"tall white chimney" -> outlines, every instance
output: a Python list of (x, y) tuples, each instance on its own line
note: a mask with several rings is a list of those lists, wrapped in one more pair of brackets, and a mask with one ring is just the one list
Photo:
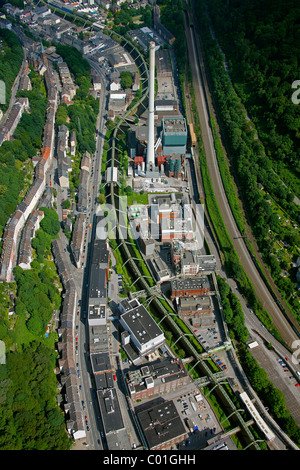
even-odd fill
[(147, 156), (147, 164), (148, 170), (151, 163), (154, 168), (155, 163), (154, 142), (154, 101), (155, 79), (155, 42), (151, 41), (150, 43), (149, 50), (150, 65), (149, 70), (149, 100), (148, 123), (148, 133)]

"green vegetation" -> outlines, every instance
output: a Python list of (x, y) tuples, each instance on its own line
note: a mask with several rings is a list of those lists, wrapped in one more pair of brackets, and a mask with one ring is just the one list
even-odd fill
[(121, 86), (123, 89), (130, 88), (132, 87), (133, 81), (133, 77), (131, 72), (127, 71), (124, 71), (120, 73), (120, 82)]
[(4, 227), (8, 219), (14, 211), (17, 205), (22, 199), (21, 191), (25, 187), (24, 170), (26, 170), (27, 163), (41, 149), (44, 123), (45, 121), (47, 98), (43, 78), (37, 73), (30, 71), (30, 77), (32, 84), (32, 90), (18, 92), (18, 96), (26, 96), (29, 100), (30, 110), (28, 114), (25, 110), (14, 133), (14, 137), (12, 141), (4, 141), (0, 148), (0, 179), (1, 183), (0, 190), (0, 234), (2, 235)]
[[(212, 21), (231, 67), (231, 76), (227, 73), (225, 57), (216, 41), (212, 38), (205, 12), (205, 3), (201, 0), (197, 0), (197, 15), (204, 45), (206, 65), (209, 71), (210, 83), (227, 152), (248, 221), (251, 227), (264, 261), (269, 268), (275, 282), (293, 314), (300, 322), (300, 308), (296, 290), (296, 271), (293, 266), (293, 262), (299, 255), (300, 236), (297, 227), (300, 221), (300, 207), (293, 202), (294, 194), (288, 184), (291, 182), (280, 177), (281, 169), (285, 170), (283, 174), (287, 177), (287, 168), (293, 172), (296, 181), (297, 166), (294, 162), (297, 144), (297, 133), (291, 128), (298, 118), (300, 108), (291, 103), (291, 95), (286, 96), (287, 82), (290, 72), (294, 70), (294, 64), (289, 67), (274, 56), (276, 49), (280, 56), (293, 36), (292, 28), (286, 33), (284, 41), (269, 49), (269, 39), (262, 43), (260, 38), (276, 32), (271, 15), (275, 15), (275, 23), (283, 33), (285, 21), (280, 19), (283, 12), (279, 7), (280, 15), (273, 5), (265, 16), (270, 23), (268, 33), (261, 25), (254, 13), (263, 8), (255, 1), (251, 8), (252, 16), (238, 1), (239, 29), (230, 30), (231, 19), (236, 16), (225, 16), (229, 20), (224, 22), (224, 16), (219, 13), (217, 0), (210, 4)], [(295, 121), (288, 130), (286, 120), (280, 119), (281, 111), (285, 113), (289, 122), (294, 115)], [(289, 247), (289, 256), (278, 251), (278, 243)], [(290, 13), (292, 25), (296, 14), (295, 11)], [(230, 1), (226, 9), (234, 11)], [(244, 106), (250, 114), (252, 121), (250, 121)], [(277, 75), (281, 77), (281, 81), (276, 80)], [(286, 132), (285, 138), (280, 134)], [(277, 140), (276, 150), (273, 146)], [(272, 57), (271, 67), (269, 61)], [(272, 84), (275, 80), (277, 85)]]
[(298, 52), (299, 31), (297, 27), (300, 11), (299, 3), (295, 0), (288, 0), (283, 4), (280, 0), (270, 1), (262, 3), (257, 0), (253, 0), (249, 6), (241, 0), (229, 0), (225, 5), (218, 0), (214, 0), (208, 4), (213, 24), (222, 48), (225, 54), (230, 61), (230, 69), (233, 82), (239, 96), (245, 105), (263, 143), (267, 157), (272, 160), (272, 165), (278, 172), (286, 166), (293, 171), (294, 178), (299, 178), (300, 172), (300, 154), (299, 143), (300, 111), (299, 107), (292, 103), (291, 97), (293, 92), (292, 85), (299, 73)]
[(86, 150), (91, 154), (96, 151), (95, 142), (96, 121), (99, 110), (99, 100), (90, 95), (89, 91), (91, 87), (90, 66), (86, 59), (84, 59), (78, 50), (72, 47), (58, 44), (56, 49), (57, 53), (63, 57), (74, 77), (76, 85), (78, 86), (75, 97), (73, 99), (74, 103), (68, 106), (63, 103), (58, 107), (56, 115), (56, 126), (64, 124), (69, 128), (70, 132), (75, 130), (77, 138), (77, 151), (82, 155)]
[(33, 341), (27, 345), (19, 345), (17, 350), (8, 352), (5, 365), (0, 365), (0, 449), (5, 450), (68, 450), (71, 443), (65, 431), (64, 416), (57, 406), (56, 401), (56, 378), (53, 372), (55, 365), (55, 352), (38, 341)]
[(242, 308), (237, 296), (233, 293), (226, 282), (222, 278), (218, 278), (218, 285), (220, 294), (222, 301), (224, 319), (229, 328), (230, 334), (231, 339), (235, 339), (241, 343), (246, 343), (248, 337), (248, 333), (247, 329), (244, 324), (244, 316)]
[[(121, 3), (120, 9), (113, 14), (111, 11), (108, 14), (108, 18), (106, 22), (116, 33), (123, 35), (128, 31), (134, 29), (138, 27), (152, 26), (152, 14), (151, 7), (147, 4), (145, 8), (141, 7), (138, 9), (128, 8), (127, 2)], [(137, 24), (134, 23), (137, 22)]]
[(216, 122), (212, 117), (210, 121), (214, 139), (214, 144), (219, 167), (225, 191), (232, 211), (238, 227), (241, 233), (244, 234), (245, 232), (245, 221), (235, 187), (232, 175), (230, 173), (226, 159), (225, 152), (223, 148), (216, 128)]
[(61, 302), (61, 285), (51, 255), (51, 240), (57, 235), (60, 228), (56, 212), (52, 209), (42, 208), (45, 215), (32, 243), (36, 253), (35, 259), (31, 262), (31, 270), (22, 270), (19, 266), (14, 269), (15, 283), (8, 284), (3, 282), (0, 286), (1, 305), (0, 310), (0, 339), (5, 342), (6, 352), (6, 364), (0, 366), (0, 448), (11, 450), (68, 450), (72, 443), (66, 432), (63, 414), (56, 404), (57, 385), (54, 370), (56, 366), (56, 354), (54, 350), (54, 342), (58, 340), (56, 334), (50, 330), (49, 335), (45, 338), (45, 332), (52, 318), (54, 310), (59, 310)]
[(271, 381), (272, 377), (269, 379), (267, 373), (259, 366), (257, 362), (252, 356), (246, 344), (248, 337), (248, 331), (244, 324), (244, 318), (241, 305), (236, 295), (231, 290), (229, 286), (224, 279), (218, 276), (217, 278), (219, 290), (223, 307), (224, 318), (228, 326), (229, 330), (230, 336), (235, 342), (241, 364), (251, 383), (254, 389), (262, 400), (265, 406), (269, 407), (269, 411), (276, 421), (297, 445), (300, 445), (300, 430), (295, 421), (291, 416), (287, 408), (284, 395), (279, 389), (275, 388)]
[(176, 57), (176, 62), (178, 67), (179, 73), (179, 80), (180, 78), (180, 74), (185, 74), (185, 68), (187, 60), (186, 44), (184, 26), (184, 22), (182, 10), (182, 4), (181, 0), (158, 0), (157, 3), (160, 7), (161, 15), (161, 21), (174, 36), (176, 38), (173, 46), (175, 51)]

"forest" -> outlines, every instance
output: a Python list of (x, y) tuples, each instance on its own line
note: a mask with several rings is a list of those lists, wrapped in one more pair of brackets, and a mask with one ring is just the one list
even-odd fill
[(15, 351), (7, 352), (6, 365), (0, 365), (0, 450), (69, 450), (70, 442), (65, 430), (64, 417), (56, 403), (56, 378), (53, 372), (56, 365), (55, 352), (38, 341), (34, 341), (29, 344), (20, 347)]
[(58, 217), (54, 209), (41, 208), (44, 213), (44, 217), (32, 243), (35, 255), (29, 270), (22, 270), (19, 266), (14, 269), (15, 283), (1, 283), (0, 290), (1, 301), (0, 316), (0, 339), (5, 342), (6, 352), (6, 363), (0, 366), (0, 450), (66, 450), (70, 448), (71, 442), (66, 432), (64, 417), (56, 402), (57, 386), (57, 379), (53, 372), (56, 367), (56, 354), (54, 348), (55, 334), (50, 332), (46, 338), (45, 333), (54, 311), (60, 309), (61, 299), (61, 285), (51, 256), (51, 240), (58, 235), (60, 228)]
[[(296, 271), (293, 264), (299, 255), (297, 248), (300, 244), (300, 237), (298, 228), (300, 221), (300, 207), (296, 200), (299, 177), (295, 158), (299, 160), (299, 136), (295, 130), (285, 128), (279, 113), (275, 110), (280, 108), (286, 119), (288, 115), (296, 119), (299, 114), (299, 107), (291, 102), (292, 90), (291, 85), (296, 75), (295, 60), (282, 60), (282, 53), (297, 35), (293, 25), (297, 16), (296, 10), (285, 37), (279, 45), (275, 46), (263, 67), (263, 57), (265, 49), (270, 42), (265, 36), (265, 41), (257, 41), (258, 31), (251, 33), (257, 24), (257, 28), (271, 31), (288, 22), (284, 19), (288, 14), (281, 9), (282, 19), (272, 11), (276, 8), (267, 3), (264, 7), (256, 1), (247, 7), (237, 0), (223, 3), (214, 0), (209, 7), (209, 18), (206, 14), (205, 1), (196, 0), (196, 13), (204, 45), (206, 65), (209, 71), (209, 80), (227, 154), (247, 219), (251, 227), (264, 261), (268, 267), (277, 286), (296, 318), (300, 321), (300, 312), (297, 292)], [(266, 102), (267, 89), (274, 78), (273, 73), (281, 74), (277, 89), (272, 86), (272, 97)], [(275, 131), (279, 145), (275, 148), (270, 140)], [(262, 8), (266, 8), (263, 21), (268, 27), (262, 28), (261, 22)], [(273, 131), (265, 125), (274, 122)], [(260, 87), (257, 86), (257, 77), (260, 77)], [(247, 53), (241, 48), (247, 44)], [(242, 73), (242, 66), (246, 61), (245, 69)], [(287, 93), (287, 84), (290, 79), (290, 85)], [(292, 52), (297, 57), (295, 47)]]
[(296, 190), (299, 186), (299, 180), (296, 186), (293, 181), (293, 176), (298, 179), (300, 175), (300, 108), (292, 102), (292, 83), (299, 78), (299, 50), (300, 34), (299, 25), (300, 9), (299, 2), (292, 0), (283, 1), (279, 0), (268, 0), (262, 3), (257, 0), (246, 2), (239, 0), (229, 0), (225, 2), (214, 0), (209, 5), (213, 25), (219, 41), (229, 62), (231, 76), (238, 93), (246, 107), (251, 118), (259, 130), (259, 135), (264, 145), (267, 156), (271, 158), (272, 164), (278, 172), (287, 168), (291, 173), (287, 183)]
[(0, 80), (4, 81), (5, 84), (6, 98), (4, 105), (0, 103), (0, 109), (4, 112), (8, 107), (11, 94), (11, 88), (18, 73), (22, 63), (23, 57), (23, 51), (20, 43), (16, 35), (12, 32), (6, 29), (0, 29)]

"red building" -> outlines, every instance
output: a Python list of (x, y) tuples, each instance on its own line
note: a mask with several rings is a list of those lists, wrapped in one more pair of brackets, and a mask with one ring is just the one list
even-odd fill
[(210, 291), (210, 286), (208, 278), (205, 276), (201, 277), (190, 278), (180, 279), (175, 279), (171, 281), (171, 299), (187, 296), (202, 296), (206, 294)]

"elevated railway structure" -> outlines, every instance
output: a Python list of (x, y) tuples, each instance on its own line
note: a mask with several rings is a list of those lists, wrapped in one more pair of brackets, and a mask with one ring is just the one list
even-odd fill
[[(119, 249), (123, 256), (123, 260), (127, 263), (136, 282), (148, 297), (152, 298), (150, 304), (157, 314), (164, 317), (164, 321), (170, 328), (188, 354), (193, 357), (197, 367), (207, 378), (202, 384), (209, 384), (215, 389), (227, 412), (232, 415), (237, 429), (240, 429), (248, 443), (252, 443), (256, 450), (260, 449), (248, 424), (244, 419), (236, 405), (229, 395), (224, 384), (228, 385), (227, 381), (221, 381), (219, 376), (214, 373), (187, 335), (186, 336), (174, 318), (174, 311), (172, 314), (161, 302), (160, 297), (150, 285), (147, 279), (140, 268), (139, 264), (143, 260), (137, 260), (130, 244), (124, 233), (124, 228), (128, 226), (127, 221), (127, 216), (123, 211), (119, 211), (116, 224), (116, 236)], [(129, 115), (134, 113), (137, 108), (148, 98), (148, 88), (147, 86), (149, 78), (148, 67), (143, 57), (140, 53), (130, 41), (119, 36), (121, 45), (131, 53), (135, 51), (138, 66), (142, 76), (146, 75), (147, 80), (144, 80), (143, 84), (142, 97), (135, 103), (134, 107), (126, 111), (117, 123), (112, 133), (110, 141), (110, 156), (108, 160), (111, 167), (118, 166), (119, 161), (116, 155), (116, 147), (117, 135)], [(118, 212), (119, 206), (119, 187), (114, 181), (106, 185), (107, 191), (107, 200)]]
[[(165, 321), (172, 330), (174, 335), (188, 354), (193, 358), (194, 362), (193, 368), (198, 368), (202, 376), (195, 383), (200, 387), (206, 386), (210, 388), (208, 395), (214, 391), (222, 403), (222, 408), (226, 412), (228, 420), (232, 418), (232, 433), (239, 431), (243, 435), (248, 447), (253, 446), (256, 450), (260, 450), (257, 440), (249, 428), (249, 421), (245, 420), (241, 414), (241, 403), (235, 403), (226, 390), (230, 385), (222, 374), (214, 372), (209, 366), (206, 360), (197, 349), (190, 339), (191, 335), (186, 335), (174, 319), (177, 315), (166, 308), (160, 300), (160, 296), (155, 289), (151, 287), (149, 282), (139, 266), (143, 260), (137, 259), (130, 243), (124, 235), (128, 226), (126, 213), (119, 209), (119, 186), (114, 178), (105, 185), (107, 199), (115, 209), (122, 216), (116, 219), (116, 239), (123, 259), (130, 269), (135, 281), (146, 296), (149, 304), (162, 318), (161, 322)], [(104, 33), (118, 38), (119, 42), (133, 57), (139, 69), (142, 85), (142, 97), (120, 117), (112, 133), (110, 140), (110, 157), (107, 161), (111, 168), (118, 168), (119, 162), (116, 156), (116, 145), (118, 132), (125, 132), (122, 128), (128, 126), (132, 120), (132, 115), (136, 114), (137, 116), (141, 114), (141, 107), (147, 108), (149, 73), (148, 67), (144, 58), (138, 49), (129, 39), (114, 32), (106, 29)], [(78, 15), (68, 14), (73, 18), (93, 27), (93, 22), (82, 18)], [(47, 5), (43, 0), (39, 0), (39, 3)], [(57, 9), (50, 7), (53, 11)]]

